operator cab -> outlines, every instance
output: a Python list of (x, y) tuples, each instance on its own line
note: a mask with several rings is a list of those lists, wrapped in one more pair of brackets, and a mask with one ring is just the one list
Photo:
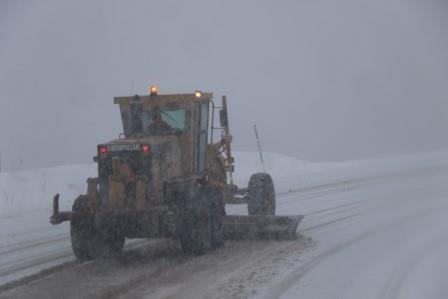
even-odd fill
[[(162, 180), (178, 177), (193, 175), (204, 176), (206, 170), (207, 148), (209, 137), (213, 135), (213, 125), (209, 127), (210, 106), (214, 106), (212, 100), (214, 94), (198, 92), (186, 94), (172, 94), (158, 95), (151, 86), (151, 93), (147, 95), (138, 95), (126, 97), (115, 97), (114, 102), (119, 105), (123, 128), (123, 136), (106, 144), (98, 145), (98, 161), (100, 165), (99, 169), (103, 170), (102, 165), (109, 165), (103, 175), (107, 177), (112, 169), (112, 159), (115, 155), (120, 158), (121, 165), (125, 161), (127, 165), (140, 164), (139, 173), (146, 173), (150, 176), (149, 172), (160, 171)], [(141, 162), (147, 160), (153, 161), (143, 167)], [(133, 172), (137, 172), (137, 167), (130, 167)], [(143, 153), (143, 147), (147, 152)], [(156, 167), (157, 162), (160, 166)]]

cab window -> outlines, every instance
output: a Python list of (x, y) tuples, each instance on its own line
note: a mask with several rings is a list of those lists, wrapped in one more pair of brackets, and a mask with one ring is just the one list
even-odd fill
[(142, 120), (143, 132), (147, 135), (159, 135), (176, 134), (180, 134), (186, 131), (186, 124), (187, 114), (185, 109), (181, 108), (175, 108), (171, 109), (155, 109), (147, 110), (143, 111), (142, 116)]

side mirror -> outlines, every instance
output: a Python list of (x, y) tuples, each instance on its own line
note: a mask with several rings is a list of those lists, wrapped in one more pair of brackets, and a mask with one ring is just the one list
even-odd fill
[(227, 110), (221, 110), (219, 111), (220, 119), (220, 123), (221, 127), (228, 127), (228, 117), (226, 111)]

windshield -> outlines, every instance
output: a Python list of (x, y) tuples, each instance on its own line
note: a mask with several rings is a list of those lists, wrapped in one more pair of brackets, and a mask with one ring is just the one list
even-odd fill
[(184, 132), (186, 129), (186, 110), (182, 108), (172, 108), (170, 109), (159, 109), (145, 110), (142, 114), (142, 118), (143, 132), (148, 135), (157, 135), (178, 134)]

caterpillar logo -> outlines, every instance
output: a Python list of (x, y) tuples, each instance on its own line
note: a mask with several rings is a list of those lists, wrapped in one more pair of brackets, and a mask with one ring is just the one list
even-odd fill
[(112, 145), (107, 145), (107, 151), (110, 152), (130, 151), (140, 151), (140, 144), (110, 144)]

